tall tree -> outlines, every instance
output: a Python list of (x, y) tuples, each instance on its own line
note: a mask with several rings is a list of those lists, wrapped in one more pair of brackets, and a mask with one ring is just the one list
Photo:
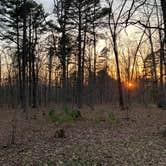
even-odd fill
[(72, 6), (73, 16), (74, 19), (72, 21), (75, 26), (75, 30), (77, 33), (77, 103), (78, 107), (82, 107), (83, 98), (82, 100), (83, 93), (84, 83), (83, 85), (84, 79), (84, 69), (85, 57), (86, 39), (87, 33), (92, 34), (94, 38), (93, 37), (94, 41), (94, 69), (96, 72), (96, 37), (95, 26), (96, 26), (95, 22), (97, 19), (96, 15), (97, 15), (98, 6), (100, 1), (98, 0), (73, 0)]
[[(1, 38), (7, 42), (11, 42), (13, 47), (11, 47), (15, 50), (17, 57), (17, 59), (19, 82), (20, 99), (22, 106), (25, 107), (27, 100), (27, 92), (28, 82), (27, 78), (29, 77), (29, 85), (31, 88), (31, 80), (32, 82), (33, 88), (32, 86), (33, 92), (33, 105), (37, 105), (35, 100), (36, 96), (35, 69), (35, 48), (39, 39), (38, 34), (42, 32), (44, 19), (45, 16), (43, 7), (32, 0), (24, 0), (26, 1), (18, 0), (12, 0), (6, 1), (2, 0), (0, 4), (3, 10), (0, 13), (1, 16), (0, 19), (2, 23), (1, 30), (2, 28), (2, 33), (0, 34)], [(31, 93), (31, 90), (29, 90), (29, 93)], [(29, 69), (28, 66), (28, 61), (29, 63)], [(28, 69), (29, 71), (29, 76), (28, 73)]]
[(21, 53), (21, 36), (20, 32), (21, 26), (20, 13), (20, 9), (22, 2), (19, 0), (15, 1), (11, 0), (7, 1), (2, 0), (0, 3), (1, 8), (0, 15), (1, 26), (0, 27), (1, 28), (0, 35), (1, 39), (16, 45), (16, 54), (18, 63), (19, 81), (19, 95), (21, 103), (22, 103), (22, 82), (21, 65), (22, 65), (21, 58), (22, 60)]
[[(141, 3), (136, 3), (135, 0), (133, 0), (130, 2), (127, 0), (120, 0), (116, 5), (114, 0), (107, 0), (108, 8), (105, 8), (105, 13), (108, 13), (108, 24), (111, 36), (111, 39), (113, 50), (115, 57), (117, 73), (118, 88), (119, 94), (119, 104), (121, 108), (124, 108), (124, 104), (123, 93), (122, 84), (120, 67), (119, 60), (118, 41), (118, 37), (122, 30), (123, 30), (127, 27), (128, 23), (131, 18), (140, 7), (145, 4), (146, 0), (141, 1)], [(117, 11), (116, 9), (118, 8), (119, 10)]]
[(26, 85), (26, 75), (27, 59), (27, 54), (28, 56), (27, 47), (27, 15), (28, 9), (26, 4), (27, 2), (27, 0), (23, 0), (23, 4), (22, 4), (20, 12), (21, 12), (21, 17), (23, 20), (23, 35), (22, 33), (23, 37), (22, 50), (22, 84), (23, 90), (22, 88), (23, 98), (22, 106), (25, 112), (26, 111), (27, 111), (26, 109), (27, 105), (26, 107), (27, 102), (26, 104), (27, 100), (26, 89), (27, 88)]
[(165, 0), (161, 0), (161, 4), (163, 13), (164, 24), (164, 28), (165, 38), (165, 44), (166, 42), (166, 1)]
[(70, 50), (69, 46), (70, 41), (68, 40), (69, 38), (68, 31), (69, 31), (71, 27), (67, 26), (69, 25), (69, 20), (71, 16), (70, 12), (71, 2), (70, 2), (66, 0), (54, 0), (54, 14), (56, 15), (57, 19), (57, 23), (58, 23), (57, 27), (58, 31), (60, 34), (59, 45), (59, 49), (57, 55), (59, 57), (62, 67), (62, 79), (63, 97), (63, 104), (66, 105), (67, 93), (67, 60), (70, 55)]

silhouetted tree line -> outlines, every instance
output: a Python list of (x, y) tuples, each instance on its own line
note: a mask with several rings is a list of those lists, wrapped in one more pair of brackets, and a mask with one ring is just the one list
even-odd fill
[[(164, 73), (165, 50), (164, 35), (165, 29), (160, 18), (160, 12), (158, 12), (158, 1), (154, 0), (153, 7), (151, 11), (146, 13), (145, 8), (150, 4), (146, 0), (134, 1), (123, 0), (118, 11), (114, 9), (114, 0), (105, 1), (103, 6), (100, 0), (54, 0), (54, 9), (51, 14), (47, 14), (44, 10), (42, 5), (37, 3), (33, 0), (0, 0), (0, 36), (5, 44), (1, 47), (5, 60), (1, 58), (1, 67), (4, 60), (6, 63), (5, 69), (6, 73), (3, 79), (1, 74), (0, 100), (1, 104), (11, 104), (12, 106), (21, 105), (25, 112), (28, 106), (35, 108), (41, 105), (56, 104), (60, 103), (64, 105), (68, 104), (77, 105), (80, 109), (84, 103), (93, 108), (93, 104), (114, 103), (118, 102), (123, 109), (126, 101), (126, 94), (129, 93), (126, 89), (122, 79), (122, 74), (123, 70), (121, 66), (118, 41), (121, 32), (131, 25), (136, 24), (144, 28), (144, 32), (136, 50), (134, 55), (133, 66), (128, 60), (129, 68), (126, 69), (128, 76), (126, 81), (133, 81), (134, 73), (138, 82), (137, 72), (135, 70), (137, 63), (137, 57), (145, 33), (147, 35), (151, 47), (152, 63), (152, 73), (154, 92), (157, 99), (159, 92), (159, 87), (164, 93)], [(160, 47), (160, 80), (159, 82), (157, 76), (156, 59), (152, 36), (152, 29), (158, 30)], [(112, 50), (112, 54), (107, 47), (98, 53), (97, 46), (98, 40), (103, 38), (104, 31), (108, 31), (109, 35), (104, 37), (110, 39)], [(109, 75), (109, 54), (115, 55), (116, 76), (117, 80)], [(140, 10), (144, 10), (146, 19), (146, 22), (136, 21), (135, 14)], [(152, 14), (155, 13), (158, 20), (158, 27), (152, 27), (150, 19)], [(164, 26), (166, 21), (165, 10), (165, 1), (161, 0), (161, 4), (163, 13)], [(139, 96), (139, 91), (136, 87), (134, 94)], [(146, 79), (139, 77), (141, 81)], [(162, 97), (166, 94), (162, 93)], [(154, 13), (154, 7), (156, 10)]]

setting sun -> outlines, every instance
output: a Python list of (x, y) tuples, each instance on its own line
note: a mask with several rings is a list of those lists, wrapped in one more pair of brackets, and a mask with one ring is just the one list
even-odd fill
[(133, 87), (133, 84), (132, 83), (128, 83), (128, 87)]
[(127, 82), (126, 84), (126, 88), (130, 90), (134, 89), (136, 87), (135, 83), (131, 82)]

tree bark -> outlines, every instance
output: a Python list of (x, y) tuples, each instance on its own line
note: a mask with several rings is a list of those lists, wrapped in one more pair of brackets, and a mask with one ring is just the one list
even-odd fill
[(166, 42), (166, 0), (161, 0), (161, 4), (163, 13), (164, 24), (164, 28), (165, 38), (165, 44)]
[(77, 104), (80, 109), (82, 106), (82, 87), (83, 89), (82, 82), (82, 77), (81, 79), (82, 75), (82, 67), (81, 63), (82, 59), (81, 57), (82, 53), (82, 46), (81, 48), (82, 42), (82, 36), (81, 32), (82, 26), (82, 21), (81, 14), (82, 16), (81, 11), (81, 4), (79, 7), (79, 20), (78, 35), (78, 70), (77, 85)]
[[(153, 94), (154, 92), (153, 97), (154, 102), (156, 102), (156, 101), (158, 98), (158, 91), (157, 76), (156, 63), (156, 59), (154, 51), (154, 47), (152, 39), (152, 36), (151, 29), (148, 29), (149, 37), (148, 35), (150, 44), (152, 59), (153, 69), (152, 73), (153, 71)], [(150, 27), (150, 22), (149, 25)]]
[[(22, 78), (21, 65), (21, 61), (20, 46), (20, 42), (19, 44), (20, 40), (19, 37), (20, 39), (19, 26), (19, 18), (17, 14), (16, 23), (16, 28), (17, 40), (16, 38), (17, 42), (17, 56), (18, 66), (18, 70), (19, 84), (19, 94), (20, 104), (23, 105), (23, 101), (22, 88)], [(18, 6), (18, 2), (17, 0), (16, 10), (18, 14), (18, 9), (19, 11)]]
[(36, 97), (37, 97), (36, 93), (37, 89), (37, 80), (36, 82), (37, 78), (36, 78), (35, 63), (36, 58), (35, 55), (35, 45), (36, 47), (38, 37), (37, 36), (37, 28), (33, 29), (35, 30), (35, 40), (32, 50), (32, 93), (33, 97), (32, 102), (32, 107), (35, 108), (37, 107), (37, 102)]
[(28, 111), (26, 109), (26, 103), (27, 105), (26, 101), (27, 103), (26, 99), (27, 95), (26, 97), (26, 66), (27, 54), (27, 50), (26, 48), (27, 44), (26, 39), (27, 41), (27, 11), (26, 2), (27, 4), (26, 0), (24, 0), (23, 3), (23, 14), (22, 12), (23, 18), (23, 50), (22, 65), (22, 72), (23, 90), (22, 88), (23, 92), (22, 90), (23, 96), (23, 106), (22, 104), (24, 112)]
[(52, 79), (52, 63), (53, 53), (53, 49), (54, 48), (50, 47), (49, 56), (49, 68), (48, 66), (49, 70), (49, 77), (48, 90), (48, 101), (50, 104), (51, 100), (51, 93)]
[(116, 34), (114, 34), (113, 37), (113, 44), (114, 46), (113, 47), (115, 56), (117, 71), (117, 76), (118, 84), (119, 98), (119, 104), (122, 109), (124, 109), (124, 105), (123, 94), (122, 85), (120, 71), (119, 62), (119, 58), (117, 44)]

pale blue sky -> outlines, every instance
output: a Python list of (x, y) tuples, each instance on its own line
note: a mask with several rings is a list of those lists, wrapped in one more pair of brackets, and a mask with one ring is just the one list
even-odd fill
[(37, 1), (35, 2), (42, 3), (44, 8), (46, 11), (46, 12), (50, 12), (48, 13), (52, 12), (53, 8), (53, 0), (34, 0)]
[[(36, 2), (44, 4), (43, 5), (43, 6), (47, 13), (48, 11), (49, 13), (52, 12), (53, 8), (54, 0), (35, 0)], [(104, 4), (103, 0), (101, 3), (102, 4)], [(117, 1), (119, 0), (115, 0), (115, 2)]]

